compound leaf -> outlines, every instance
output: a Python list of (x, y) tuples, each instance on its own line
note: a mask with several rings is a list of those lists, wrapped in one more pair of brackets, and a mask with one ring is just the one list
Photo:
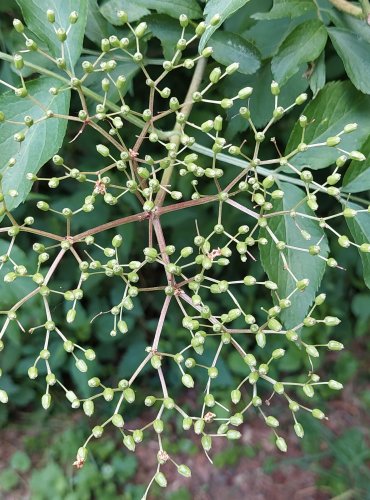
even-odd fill
[(294, 74), (298, 71), (299, 66), (303, 63), (315, 60), (323, 50), (325, 46), (327, 38), (326, 28), (321, 21), (314, 19), (305, 22), (297, 26), (287, 37), (282, 43), (277, 53), (272, 60), (272, 71), (275, 79), (282, 85)]
[(363, 92), (363, 93), (370, 94), (370, 73), (369, 58), (370, 46), (369, 42), (361, 38), (348, 29), (342, 28), (328, 28), (328, 32), (335, 49), (342, 60), (346, 71), (350, 79), (356, 88)]
[(260, 55), (256, 47), (237, 34), (224, 31), (218, 31), (210, 38), (210, 44), (213, 49), (213, 58), (218, 62), (226, 66), (236, 61), (239, 62), (239, 72), (245, 74), (253, 74), (260, 68), (261, 64)]
[[(33, 125), (25, 131), (25, 127), (5, 121), (0, 124), (0, 146), (2, 153), (0, 167), (0, 171), (3, 175), (2, 188), (7, 208), (11, 211), (24, 201), (31, 188), (32, 183), (26, 179), (26, 174), (30, 172), (35, 174), (61, 147), (66, 130), (67, 120), (55, 118), (49, 118)], [(49, 93), (49, 88), (60, 86), (60, 82), (54, 78), (42, 77), (27, 83), (28, 94), (43, 104), (44, 108), (59, 114), (68, 114), (70, 97), (70, 91), (63, 91), (54, 96)], [(0, 96), (0, 109), (4, 114), (6, 119), (18, 122), (23, 122), (25, 116), (30, 115), (34, 121), (46, 115), (44, 110), (30, 99), (17, 97), (14, 93), (7, 92)], [(19, 143), (14, 140), (14, 133), (25, 132), (25, 140)], [(9, 158), (15, 158), (16, 162), (13, 167), (7, 168)], [(9, 190), (13, 190), (18, 194), (15, 196), (9, 196)]]

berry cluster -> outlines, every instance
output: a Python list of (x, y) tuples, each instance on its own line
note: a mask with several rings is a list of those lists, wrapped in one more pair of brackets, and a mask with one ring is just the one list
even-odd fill
[[(7, 200), (20, 196), (16, 189), (1, 190), (2, 181), (16, 165), (16, 157), (8, 158), (0, 179), (0, 215), (5, 218), (0, 229), (1, 237), (8, 237), (7, 251), (0, 257), (0, 269), (6, 269), (3, 290), (14, 283), (28, 280), (34, 287), (9, 310), (1, 311), (0, 350), (7, 346), (2, 340), (11, 324), (44, 339), (43, 348), (28, 371), (30, 379), (38, 378), (38, 367), (44, 362), (47, 371), (42, 406), (47, 410), (61, 389), (74, 410), (80, 408), (91, 418), (97, 401), (111, 404), (111, 416), (93, 429), (79, 449), (75, 465), (80, 469), (86, 460), (89, 440), (101, 437), (107, 426), (117, 426), (127, 450), (134, 451), (152, 430), (158, 438), (158, 466), (150, 483), (168, 484), (161, 466), (170, 461), (184, 477), (192, 474), (186, 464), (177, 464), (163, 447), (164, 414), (181, 415), (183, 429), (198, 434), (208, 457), (215, 439), (240, 439), (240, 427), (248, 410), (254, 407), (275, 435), (277, 448), (285, 453), (287, 445), (279, 430), (279, 420), (269, 412), (269, 401), (262, 401), (266, 390), (287, 400), (295, 432), (300, 439), (305, 434), (298, 415), (308, 411), (314, 418), (325, 419), (323, 411), (300, 404), (300, 390), (310, 399), (322, 384), (336, 391), (343, 387), (337, 380), (322, 381), (313, 366), (322, 349), (342, 350), (343, 344), (330, 338), (317, 345), (309, 342), (311, 326), (335, 327), (341, 320), (332, 316), (321, 317), (319, 310), (326, 298), (323, 293), (317, 295), (304, 270), (292, 269), (291, 256), (299, 253), (312, 256), (312, 265), (323, 262), (330, 267), (340, 267), (329, 251), (326, 233), (333, 233), (341, 247), (356, 246), (362, 252), (370, 252), (370, 243), (356, 244), (349, 236), (337, 232), (334, 225), (338, 218), (356, 218), (359, 213), (370, 213), (370, 207), (355, 210), (342, 195), (339, 185), (346, 160), (365, 160), (363, 153), (341, 149), (342, 136), (357, 129), (352, 122), (324, 142), (305, 144), (305, 133), (311, 122), (303, 115), (299, 117), (301, 140), (297, 147), (283, 156), (276, 144), (277, 158), (261, 159), (263, 142), (268, 140), (270, 128), (293, 108), (304, 104), (308, 95), (302, 94), (286, 109), (279, 104), (280, 85), (273, 81), (270, 89), (276, 101), (268, 125), (257, 131), (248, 106), (254, 89), (246, 86), (235, 95), (219, 98), (214, 91), (218, 84), (238, 70), (238, 62), (207, 71), (206, 61), (212, 54), (211, 46), (194, 55), (194, 43), (209, 27), (203, 22), (194, 27), (185, 14), (180, 16), (178, 41), (172, 58), (163, 62), (163, 70), (152, 77), (140, 45), (148, 30), (144, 21), (132, 27), (124, 11), (116, 14), (129, 30), (128, 37), (120, 39), (115, 35), (101, 41), (101, 50), (94, 62), (83, 60), (79, 73), (69, 66), (63, 46), (78, 20), (78, 12), (71, 12), (68, 27), (57, 25), (54, 12), (48, 9), (45, 21), (52, 23), (61, 48), (59, 59), (51, 57), (26, 35), (22, 21), (14, 20), (14, 28), (25, 38), (25, 49), (11, 59), (22, 83), (19, 88), (6, 84), (15, 95), (40, 108), (38, 118), (25, 113), (23, 121), (12, 122), (0, 109), (0, 128), (11, 123), (20, 129), (13, 135), (21, 149), (32, 142), (32, 127), (45, 120), (66, 121), (80, 126), (74, 141), (90, 126), (100, 135), (100, 141), (92, 146), (98, 154), (99, 167), (80, 168), (78, 164), (69, 164), (58, 154), (52, 158), (53, 168), (47, 166), (39, 173), (27, 173), (25, 181), (45, 183), (52, 192), (51, 202), (37, 201), (38, 210), (65, 222), (65, 233), (57, 234), (40, 229), (32, 216), (20, 223), (7, 208)], [(89, 378), (90, 398), (81, 398), (53, 372), (53, 351), (49, 349), (51, 339), (58, 338), (80, 372), (87, 372), (96, 355), (92, 349), (77, 344), (69, 333), (69, 325), (75, 321), (79, 302), (91, 292), (90, 282), (98, 275), (104, 275), (108, 289), (113, 279), (121, 284), (121, 298), (102, 314), (111, 317), (111, 336), (132, 334), (126, 321), (140, 294), (163, 294), (163, 304), (153, 337), (130, 379), (111, 381), (108, 387), (97, 377)], [(28, 89), (29, 83), (21, 74), (30, 52), (36, 52), (66, 74), (49, 91), (53, 97), (70, 90), (78, 94), (81, 110), (66, 116), (38, 101)], [(162, 221), (169, 212), (192, 209), (205, 210), (216, 206), (213, 231), (205, 233), (197, 223), (183, 230), (183, 247), (177, 248), (169, 242)], [(162, 390), (146, 397), (143, 403), (154, 417), (142, 428), (132, 429), (125, 421), (126, 407), (135, 403), (135, 386), (145, 366), (150, 364)], [(228, 408), (213, 395), (212, 382), (219, 376), (218, 361), (234, 349), (245, 363), (245, 375), (231, 393)], [(132, 110), (124, 94), (126, 75), (111, 76), (123, 57), (136, 63), (144, 76), (149, 100), (145, 110)], [(309, 369), (303, 381), (293, 382), (269, 376), (270, 366), (284, 361), (285, 347), (293, 342), (307, 353)], [(295, 156), (311, 148), (329, 148), (338, 150), (338, 159), (324, 183), (316, 181), (309, 166), (301, 170), (295, 166)], [(240, 101), (239, 113), (255, 137), (253, 143), (231, 144), (223, 137), (228, 109)], [(185, 389), (199, 388), (199, 408), (190, 414), (182, 409), (166, 380), (166, 373), (173, 364)], [(184, 334), (183, 348), (176, 353), (162, 347), (163, 330), (170, 307), (178, 309)], [(74, 289), (60, 290), (53, 283), (66, 255), (74, 256), (77, 278)], [(147, 226), (147, 242), (136, 242), (134, 257), (124, 258), (125, 225), (133, 223)], [(77, 193), (82, 185), (89, 187), (77, 207), (56, 208), (59, 187), (72, 182)], [(177, 96), (163, 82), (175, 70), (193, 72), (186, 97)], [(11, 251), (24, 232), (32, 235), (35, 258), (20, 263)], [(43, 304), (44, 314), (37, 325), (29, 325), (21, 307), (35, 297)], [(271, 299), (270, 307), (259, 311), (247, 310), (245, 297), (262, 288)], [(312, 305), (297, 324), (289, 324), (289, 309), (306, 293)], [(336, 214), (321, 214), (318, 200), (327, 194), (339, 206)], [(64, 323), (53, 320), (52, 306), (61, 299), (69, 304)], [(94, 211), (103, 205), (109, 206), (110, 220), (94, 228)], [(251, 276), (248, 263), (257, 259), (260, 252), (267, 275)], [(73, 225), (77, 215), (87, 217), (92, 228), (77, 234)], [(192, 107), (203, 107), (209, 118), (201, 123), (191, 121)], [(101, 94), (96, 94), (87, 87), (91, 75), (101, 75)], [(210, 363), (201, 360), (212, 338), (218, 345)], [(141, 285), (141, 277), (147, 268), (156, 281), (150, 288)], [(298, 245), (281, 238), (280, 224), (286, 224)], [(245, 213), (245, 225), (233, 228), (233, 213)], [(101, 233), (111, 232), (111, 243), (107, 248), (99, 243)], [(112, 87), (119, 94), (119, 106), (107, 99)], [(281, 347), (270, 349), (269, 339), (278, 339)], [(0, 389), (0, 402), (7, 403), (8, 395)], [(278, 268), (278, 279), (272, 279), (271, 267)], [(128, 214), (118, 218), (117, 206)], [(172, 119), (171, 130), (159, 128), (163, 122), (167, 128)], [(240, 277), (240, 261), (246, 270)], [(210, 25), (220, 22), (216, 15)], [(131, 130), (139, 126), (139, 136)], [(206, 146), (198, 144), (201, 136)]]

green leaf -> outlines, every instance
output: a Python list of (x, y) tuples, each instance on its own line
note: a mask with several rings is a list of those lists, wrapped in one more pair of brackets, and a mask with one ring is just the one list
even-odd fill
[[(242, 35), (242, 33), (257, 23), (252, 17), (256, 10), (256, 6), (254, 2), (250, 2), (244, 5), (241, 12), (237, 12), (233, 15), (226, 19), (223, 26), (225, 30), (230, 32), (237, 33)], [(271, 6), (271, 0), (258, 0), (258, 7), (262, 12), (267, 12)]]
[(353, 160), (350, 164), (344, 176), (343, 180), (342, 189), (343, 191), (353, 193), (365, 191), (370, 189), (370, 135), (365, 144), (360, 148), (361, 152), (368, 158), (364, 162), (360, 162)]
[[(67, 39), (64, 43), (65, 58), (68, 68), (72, 71), (81, 53), (87, 17), (87, 4), (89, 3), (84, 0), (17, 0), (18, 4), (21, 8), (23, 16), (29, 28), (48, 46), (52, 56), (58, 58), (62, 55), (61, 44), (56, 35), (54, 29), (60, 27), (67, 30), (69, 26), (69, 16), (72, 11), (77, 11), (79, 15), (77, 23), (72, 26), (68, 35)], [(56, 21), (53, 25), (47, 21), (46, 13), (48, 9), (54, 9)]]
[[(284, 253), (290, 270), (298, 280), (308, 278), (310, 282), (309, 286), (302, 292), (296, 291), (291, 298), (291, 306), (282, 312), (280, 317), (287, 328), (295, 327), (303, 320), (314, 298), (319, 287), (325, 271), (326, 265), (325, 261), (317, 256), (312, 256), (305, 251), (286, 249)], [(293, 218), (289, 215), (272, 217), (269, 221), (268, 225), (279, 241), (285, 241), (287, 245), (307, 249), (310, 245), (319, 244), (321, 248), (320, 255), (326, 257), (329, 249), (325, 234), (317, 221), (307, 218), (297, 217), (297, 221), (301, 230), (307, 231), (311, 235), (311, 239), (307, 241), (303, 237)], [(268, 244), (260, 247), (261, 262), (270, 280), (278, 283), (278, 293), (280, 298), (286, 298), (295, 288), (295, 281), (289, 272), (285, 270), (280, 254), (266, 229), (261, 229), (261, 236), (268, 238)], [(307, 194), (295, 186), (287, 183), (279, 183), (279, 187), (283, 190), (285, 194), (282, 200), (275, 201), (273, 211), (288, 211), (299, 205), (296, 209), (297, 212), (311, 216), (315, 214), (302, 202)]]
[[(275, 55), (282, 41), (294, 27), (294, 22), (287, 18), (270, 21), (259, 21), (246, 30), (241, 32), (241, 36), (255, 45), (261, 53), (262, 59), (267, 59)], [(266, 33), (270, 33), (267, 38)]]
[(2, 470), (0, 474), (0, 491), (3, 491), (8, 492), (14, 488), (19, 484), (20, 480), (19, 476), (16, 472), (9, 468)]
[(300, 16), (304, 14), (309, 11), (313, 11), (317, 8), (312, 0), (275, 0), (272, 8), (269, 12), (257, 13), (253, 14), (251, 17), (258, 20), (267, 20), (278, 19), (286, 17), (292, 18)]
[(185, 14), (191, 19), (196, 19), (202, 17), (202, 12), (196, 0), (152, 0), (149, 2), (146, 0), (109, 0), (101, 6), (101, 13), (113, 24), (117, 25), (121, 24), (117, 18), (117, 11), (122, 10), (126, 11), (130, 22), (136, 21), (142, 17), (150, 14), (149, 8), (161, 14), (166, 14), (178, 20), (180, 14)]
[(325, 52), (323, 51), (318, 58), (314, 63), (315, 65), (313, 71), (309, 80), (310, 87), (314, 97), (315, 97), (320, 90), (325, 86), (326, 77), (325, 56)]
[(370, 28), (369, 24), (365, 22), (361, 19), (356, 18), (350, 15), (337, 11), (333, 21), (337, 27), (346, 28), (352, 32), (356, 33), (358, 35), (364, 40), (370, 43)]
[(154, 10), (161, 14), (166, 14), (178, 20), (178, 19), (181, 14), (185, 14), (191, 19), (197, 19), (202, 17), (202, 12), (196, 0), (150, 0), (150, 2), (147, 0), (131, 0), (136, 4), (150, 8), (152, 10)]
[(167, 16), (159, 14), (153, 14), (145, 18), (146, 23), (147, 22), (148, 26), (154, 37), (158, 38), (160, 41), (163, 49), (164, 57), (169, 60), (174, 56), (176, 50), (176, 46), (177, 42), (181, 36), (181, 28), (178, 22), (171, 18)]
[(314, 19), (305, 22), (299, 25), (288, 35), (279, 48), (279, 50), (272, 60), (272, 70), (274, 77), (280, 84), (284, 84), (288, 79), (298, 71), (298, 67), (303, 63), (315, 60), (320, 54), (324, 48), (327, 40), (327, 35), (325, 27), (321, 21)]
[(238, 35), (224, 31), (217, 31), (211, 38), (209, 42), (213, 49), (213, 58), (218, 62), (226, 66), (235, 62), (239, 62), (239, 72), (245, 74), (252, 74), (256, 72), (261, 65), (260, 55), (255, 46)]
[(12, 468), (17, 470), (21, 472), (26, 472), (30, 469), (31, 465), (31, 461), (29, 457), (25, 452), (18, 450), (12, 456), (10, 460), (10, 464)]
[(209, 26), (201, 38), (199, 46), (199, 51), (201, 52), (207, 44), (208, 41), (212, 35), (222, 24), (225, 20), (244, 6), (250, 0), (209, 0), (206, 5), (204, 12), (205, 21), (208, 25), (210, 21), (216, 14), (220, 15), (220, 23), (215, 26)]
[(126, 12), (130, 23), (138, 20), (142, 17), (149, 14), (151, 12), (144, 6), (140, 6), (140, 2), (134, 2), (130, 0), (109, 0), (100, 7), (100, 11), (104, 18), (108, 20), (112, 24), (117, 26), (124, 24), (117, 18), (117, 12), (122, 10)]
[[(340, 146), (344, 151), (359, 150), (364, 141), (370, 133), (370, 98), (356, 90), (349, 81), (343, 82), (330, 82), (320, 91), (315, 99), (310, 102), (302, 112), (311, 124), (306, 128), (305, 141), (308, 144), (324, 142), (327, 137), (334, 136), (343, 129), (346, 124), (354, 122), (358, 123), (358, 129), (352, 133), (343, 135)], [(292, 161), (295, 167), (301, 170), (303, 166), (309, 164), (311, 169), (322, 169), (333, 163), (340, 154), (335, 148), (321, 147), (319, 148), (311, 148), (305, 152), (297, 154)], [(299, 123), (295, 124), (286, 148), (286, 153), (293, 150), (301, 141), (302, 130)]]
[(101, 13), (98, 5), (97, 0), (89, 0), (88, 6), (88, 10), (86, 28), (85, 34), (88, 39), (100, 46), (100, 42), (102, 38), (107, 38), (111, 33), (110, 27), (108, 21), (103, 17)]
[[(26, 131), (26, 127), (6, 122), (0, 124), (0, 146), (2, 153), (0, 171), (3, 175), (2, 188), (8, 210), (12, 210), (24, 201), (33, 184), (25, 178), (28, 172), (36, 173), (61, 147), (66, 130), (67, 120), (51, 118), (35, 124)], [(59, 114), (68, 114), (70, 97), (70, 91), (64, 91), (53, 97), (49, 92), (50, 87), (60, 87), (60, 81), (46, 76), (35, 80), (27, 82), (27, 88), (30, 95), (43, 105), (45, 109), (51, 110)], [(13, 92), (8, 92), (0, 96), (0, 109), (8, 120), (23, 122), (25, 115), (30, 115), (35, 121), (46, 114), (44, 110), (28, 97), (23, 99), (15, 96)], [(13, 138), (14, 134), (24, 130), (26, 139), (21, 143), (17, 143)], [(13, 156), (16, 162), (13, 168), (5, 168), (8, 162)], [(9, 190), (16, 190), (18, 194), (15, 198), (8, 195)]]
[(369, 62), (370, 44), (347, 29), (341, 28), (328, 28), (328, 32), (335, 49), (342, 60), (346, 71), (349, 77), (356, 88), (367, 94), (370, 94), (370, 69)]
[[(370, 243), (370, 213), (366, 212), (359, 212), (355, 218), (346, 218), (346, 221), (355, 243), (359, 245), (363, 243)], [(363, 268), (363, 272), (364, 280), (368, 288), (370, 288), (370, 253), (366, 253), (359, 251), (362, 262)], [(363, 210), (363, 207), (353, 203), (348, 203), (347, 206), (353, 209), (358, 210)]]

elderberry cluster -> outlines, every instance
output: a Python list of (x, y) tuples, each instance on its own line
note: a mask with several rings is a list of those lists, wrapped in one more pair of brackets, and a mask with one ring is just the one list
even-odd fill
[[(90, 439), (100, 438), (107, 427), (115, 426), (121, 434), (124, 446), (131, 452), (153, 433), (158, 439), (158, 465), (149, 484), (168, 485), (163, 468), (167, 461), (186, 477), (192, 475), (188, 465), (176, 463), (163, 446), (163, 434), (168, 431), (167, 416), (181, 418), (183, 430), (199, 435), (205, 454), (210, 457), (214, 439), (239, 440), (247, 410), (254, 409), (274, 434), (277, 448), (284, 453), (288, 447), (279, 429), (279, 420), (270, 413), (269, 401), (274, 394), (286, 400), (298, 438), (305, 434), (298, 415), (306, 411), (319, 420), (326, 418), (321, 409), (308, 407), (299, 401), (301, 393), (310, 398), (323, 385), (337, 391), (343, 387), (337, 380), (322, 381), (314, 366), (321, 350), (341, 351), (343, 343), (326, 336), (326, 327), (338, 326), (340, 319), (319, 313), (325, 298), (310, 281), (307, 269), (294, 265), (295, 256), (312, 256), (311, 266), (341, 267), (330, 253), (326, 233), (332, 233), (341, 247), (355, 246), (363, 253), (370, 252), (370, 242), (358, 243), (335, 228), (338, 218), (354, 219), (370, 212), (370, 207), (354, 208), (341, 190), (340, 181), (348, 160), (364, 161), (362, 152), (342, 149), (342, 137), (355, 131), (358, 125), (351, 123), (323, 142), (305, 143), (305, 135), (311, 124), (305, 115), (300, 115), (301, 141), (291, 151), (282, 155), (269, 129), (290, 111), (306, 102), (307, 94), (301, 94), (286, 108), (279, 104), (279, 83), (270, 84), (274, 102), (270, 121), (261, 131), (256, 128), (248, 105), (253, 96), (253, 87), (242, 87), (237, 94), (219, 98), (217, 85), (237, 72), (239, 63), (207, 70), (207, 59), (213, 54), (210, 46), (198, 53), (193, 48), (209, 26), (219, 24), (219, 16), (195, 26), (184, 14), (179, 18), (179, 38), (172, 57), (150, 73), (141, 45), (148, 33), (145, 21), (133, 27), (124, 11), (116, 14), (127, 29), (127, 37), (120, 39), (114, 35), (101, 41), (101, 49), (94, 61), (86, 60), (76, 72), (69, 66), (64, 47), (79, 18), (77, 11), (70, 14), (68, 26), (59, 26), (51, 9), (44, 19), (55, 27), (55, 36), (60, 42), (60, 57), (54, 58), (28, 37), (20, 20), (14, 20), (14, 28), (24, 39), (26, 48), (12, 58), (21, 86), (7, 85), (18, 98), (38, 108), (37, 117), (25, 111), (23, 119), (12, 120), (0, 109), (0, 127), (17, 127), (13, 137), (21, 153), (32, 144), (32, 130), (43, 121), (66, 123), (77, 133), (72, 140), (78, 141), (87, 128), (95, 130), (100, 140), (91, 146), (96, 154), (96, 165), (86, 166), (63, 159), (63, 147), (40, 172), (26, 172), (23, 179), (50, 191), (50, 197), (36, 202), (42, 221), (47, 221), (50, 232), (40, 228), (37, 220), (28, 215), (22, 222), (8, 208), (9, 200), (17, 199), (21, 194), (5, 180), (17, 167), (18, 155), (1, 164), (0, 189), (1, 240), (7, 241), (7, 249), (0, 257), (0, 269), (4, 271), (2, 294), (16, 283), (30, 282), (32, 289), (8, 310), (1, 311), (0, 349), (6, 354), (6, 335), (15, 324), (28, 342), (42, 337), (44, 346), (27, 372), (31, 380), (39, 377), (40, 365), (45, 365), (45, 391), (41, 402), (46, 411), (62, 391), (72, 408), (92, 417), (96, 404), (109, 405), (110, 417), (94, 426), (78, 450), (75, 466), (81, 468), (87, 458)], [(161, 294), (163, 303), (155, 329), (140, 362), (128, 379), (103, 381), (96, 377), (89, 378), (90, 397), (82, 398), (54, 372), (51, 342), (57, 339), (73, 359), (78, 372), (88, 372), (96, 356), (93, 349), (78, 344), (69, 328), (78, 315), (78, 305), (92, 293), (95, 278), (103, 276), (108, 290), (112, 283), (120, 283), (121, 294), (108, 310), (96, 312), (110, 318), (109, 336), (133, 335), (127, 320), (142, 294)], [(71, 91), (79, 98), (80, 110), (65, 114), (37, 99), (22, 72), (32, 51), (54, 64), (57, 75), (64, 74), (48, 90), (53, 99)], [(244, 375), (231, 392), (228, 407), (213, 393), (213, 382), (219, 375), (220, 361), (233, 351), (244, 361)], [(163, 222), (168, 214), (182, 210), (206, 211), (215, 220), (210, 233), (196, 222), (180, 229), (184, 245), (175, 247), (168, 238)], [(312, 148), (334, 148), (339, 155), (324, 183), (317, 181), (309, 164), (303, 170), (295, 165), (296, 156)], [(122, 57), (135, 63), (144, 77), (148, 103), (145, 109), (132, 109), (126, 89), (126, 74), (115, 75)], [(270, 375), (271, 366), (283, 368), (286, 346), (292, 344), (306, 352), (309, 371), (296, 382)], [(228, 109), (240, 103), (239, 114), (252, 132), (252, 141), (231, 145), (224, 135)], [(186, 390), (197, 390), (198, 407), (185, 412), (166, 376), (173, 367)], [(157, 377), (162, 389), (138, 402), (135, 393), (144, 367), (152, 367), (143, 377)], [(61, 290), (56, 279), (67, 256), (73, 256), (75, 268), (75, 288)], [(186, 95), (176, 95), (176, 90), (163, 85), (174, 70), (193, 75)], [(126, 419), (127, 406), (135, 404), (150, 408), (145, 426), (133, 429)], [(147, 227), (146, 241), (137, 239), (129, 257), (124, 250), (128, 223)], [(43, 305), (44, 315), (33, 325), (22, 313), (22, 306), (35, 297)], [(58, 193), (66, 184), (82, 194), (77, 206), (60, 207)], [(32, 255), (23, 263), (13, 254), (17, 244), (22, 248), (24, 232), (33, 239)], [(246, 297), (262, 291), (271, 305), (258, 311), (248, 309)], [(182, 331), (183, 348), (171, 352), (166, 331)], [(326, 194), (339, 206), (335, 214), (323, 214), (318, 201)], [(53, 319), (53, 307), (62, 300), (68, 304), (64, 322)], [(110, 218), (103, 224), (94, 227), (94, 212), (107, 205)], [(276, 158), (263, 159), (263, 142), (271, 140), (276, 147)], [(289, 313), (302, 300), (308, 304), (301, 318), (295, 322)], [(322, 343), (311, 343), (310, 327), (323, 326)], [(181, 323), (166, 327), (170, 308), (177, 310)], [(91, 228), (77, 233), (75, 218), (85, 217)], [(101, 93), (89, 89), (89, 78), (100, 76)], [(257, 260), (264, 265), (257, 277), (251, 273), (250, 263)], [(63, 222), (64, 232), (52, 233), (52, 218)], [(193, 108), (200, 108), (208, 118), (201, 122), (191, 114)], [(245, 224), (234, 228), (233, 216), (243, 212)], [(209, 361), (207, 346), (215, 340), (217, 347)], [(142, 276), (151, 275), (156, 282), (147, 287)], [(110, 90), (117, 92), (119, 105), (108, 98)], [(102, 234), (109, 234), (111, 245), (102, 245)], [(9, 395), (0, 389), (0, 401), (6, 404)], [(264, 402), (266, 389), (273, 395)]]

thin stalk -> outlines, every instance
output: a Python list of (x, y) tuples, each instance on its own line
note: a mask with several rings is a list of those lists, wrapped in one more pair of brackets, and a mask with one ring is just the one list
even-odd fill
[[(201, 58), (197, 63), (187, 94), (185, 98), (185, 103), (181, 110), (185, 117), (185, 122), (189, 116), (193, 106), (193, 102), (191, 98), (193, 93), (197, 91), (201, 83), (206, 64), (206, 58)], [(182, 129), (180, 124), (176, 123), (173, 133), (170, 137), (170, 142), (175, 143), (176, 147), (175, 152), (178, 151), (180, 144), (180, 134)], [(161, 181), (161, 186), (167, 186), (170, 182), (173, 169), (173, 162), (164, 172)], [(157, 195), (155, 201), (155, 206), (159, 207), (163, 205), (166, 194), (166, 190), (160, 190)]]
[[(155, 58), (143, 58), (145, 59), (141, 62), (146, 66), (147, 65), (157, 65), (162, 66), (165, 59)], [(86, 48), (83, 48), (82, 53), (83, 54), (87, 54), (91, 55), (98, 56), (102, 53), (101, 52), (94, 50)], [(118, 61), (127, 62), (132, 62), (132, 58), (130, 57), (121, 56), (114, 54), (114, 59)]]
[[(61, 75), (43, 67), (29, 62), (26, 60), (24, 60), (24, 65), (29, 68), (41, 74), (57, 79), (62, 82), (68, 86), (70, 86), (70, 80)], [(81, 85), (81, 90), (86, 97), (89, 97), (97, 102), (102, 103), (104, 102), (104, 97), (101, 96), (87, 87)], [(139, 118), (130, 114), (129, 114), (124, 118), (137, 127), (142, 128), (145, 126), (145, 122)], [(109, 100), (105, 100), (106, 107), (113, 111), (118, 112), (120, 111), (120, 107), (111, 101)], [(13, 56), (0, 51), (0, 59), (13, 63)], [(164, 138), (159, 130), (158, 134), (160, 138)], [(168, 137), (167, 134), (164, 136)]]
[[(257, 173), (258, 173), (265, 177), (272, 174), (275, 178), (288, 183), (303, 187), (307, 184), (300, 179), (298, 179), (281, 173), (277, 173), (273, 170), (270, 170), (260, 166), (256, 167)], [(216, 158), (221, 162), (225, 163), (241, 168), (245, 169), (247, 171), (250, 167), (250, 163), (244, 160), (238, 158), (232, 157), (223, 153), (219, 153)], [(209, 157), (213, 158), (214, 153), (211, 149), (197, 143), (194, 143), (189, 149)], [(352, 195), (348, 195), (349, 200), (357, 201), (362, 203), (369, 204), (370, 200), (356, 196)], [(321, 192), (326, 192), (326, 188), (318, 187), (317, 190)], [(345, 200), (343, 197), (339, 199), (343, 202)]]
[(332, 5), (333, 5), (339, 10), (346, 13), (358, 18), (363, 18), (363, 12), (361, 8), (346, 0), (329, 0)]

